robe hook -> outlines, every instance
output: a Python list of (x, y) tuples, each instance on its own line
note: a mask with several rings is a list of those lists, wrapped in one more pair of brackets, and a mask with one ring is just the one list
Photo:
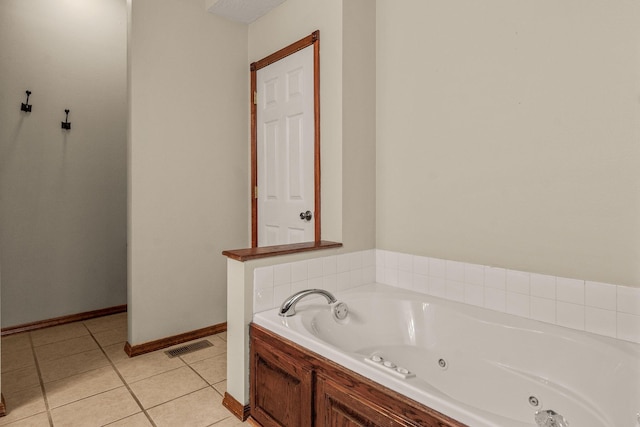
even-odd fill
[(71, 128), (71, 124), (68, 120), (68, 115), (70, 111), (69, 109), (66, 109), (64, 110), (66, 114), (65, 122), (61, 122), (61, 128), (66, 130), (70, 130)]
[(28, 90), (26, 92), (27, 96), (26, 103), (21, 103), (21, 111), (27, 112), (31, 112), (32, 110), (32, 105), (28, 103), (29, 99), (29, 95), (30, 96), (32, 92)]

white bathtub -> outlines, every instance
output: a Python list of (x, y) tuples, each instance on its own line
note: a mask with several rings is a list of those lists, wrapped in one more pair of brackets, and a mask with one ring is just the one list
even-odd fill
[[(385, 386), (472, 427), (498, 426), (502, 427), (535, 426), (534, 415), (537, 410), (552, 410), (562, 415), (572, 427), (638, 427), (640, 407), (640, 345), (582, 332), (378, 284), (369, 284), (336, 296), (349, 305), (349, 317), (344, 321), (335, 320), (327, 303), (322, 299), (302, 300), (297, 307), (297, 315), (287, 318), (277, 316), (277, 309), (255, 314), (254, 322)], [(376, 355), (410, 371), (415, 377), (401, 378), (392, 369), (364, 360)]]

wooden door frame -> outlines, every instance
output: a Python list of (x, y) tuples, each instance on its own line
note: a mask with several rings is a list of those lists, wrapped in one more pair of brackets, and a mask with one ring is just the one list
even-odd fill
[(315, 220), (314, 241), (319, 243), (321, 239), (320, 178), (320, 65), (319, 60), (320, 34), (318, 29), (310, 35), (260, 60), (250, 64), (251, 80), (250, 106), (251, 114), (251, 213), (252, 221), (251, 244), (252, 248), (258, 247), (258, 203), (257, 194), (258, 176), (257, 153), (257, 106), (256, 102), (257, 86), (257, 71), (309, 46), (314, 46), (314, 63), (313, 67), (314, 73), (314, 188), (314, 216)]

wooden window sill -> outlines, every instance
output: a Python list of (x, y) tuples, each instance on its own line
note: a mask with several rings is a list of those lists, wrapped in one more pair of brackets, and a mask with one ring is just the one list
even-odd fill
[(221, 253), (226, 257), (243, 262), (255, 259), (271, 257), (325, 249), (337, 248), (342, 247), (342, 243), (327, 241), (321, 241), (317, 242), (308, 242), (293, 244), (271, 246), (239, 249), (226, 250)]

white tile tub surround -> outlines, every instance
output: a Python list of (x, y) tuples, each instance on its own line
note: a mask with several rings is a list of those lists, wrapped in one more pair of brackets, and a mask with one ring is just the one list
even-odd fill
[(337, 292), (375, 281), (381, 283), (532, 319), (629, 341), (640, 343), (640, 288), (573, 279), (487, 266), (413, 255), (377, 249), (330, 256), (258, 268), (254, 272), (254, 313), (278, 307), (288, 296), (300, 290), (314, 288)]
[(375, 249), (344, 254), (316, 258), (294, 262), (256, 268), (254, 272), (254, 313), (260, 312), (279, 307), (286, 298), (298, 291), (313, 288), (323, 289), (334, 293), (376, 281), (376, 258)]
[(377, 249), (376, 254), (376, 282), (413, 290), (431, 295), (562, 326), (634, 342), (640, 343), (640, 288), (636, 288), (526, 272), (399, 253)]

